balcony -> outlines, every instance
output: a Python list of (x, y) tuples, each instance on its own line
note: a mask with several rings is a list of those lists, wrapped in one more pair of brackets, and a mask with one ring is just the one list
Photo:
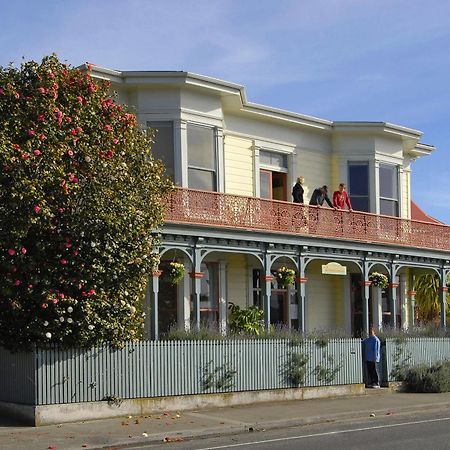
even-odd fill
[(430, 249), (450, 252), (450, 226), (410, 220), (355, 211), (351, 212), (271, 200), (220, 193), (178, 188), (167, 198), (165, 219), (167, 223), (178, 223), (277, 233), (306, 236), (315, 236), (324, 238)]

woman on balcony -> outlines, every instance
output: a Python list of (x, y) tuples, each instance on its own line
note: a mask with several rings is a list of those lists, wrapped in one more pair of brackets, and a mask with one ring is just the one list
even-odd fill
[(297, 181), (292, 190), (293, 202), (296, 203), (304, 203), (304, 196), (303, 198), (304, 192), (303, 186), (304, 182), (304, 178), (305, 177), (301, 176), (297, 178)]

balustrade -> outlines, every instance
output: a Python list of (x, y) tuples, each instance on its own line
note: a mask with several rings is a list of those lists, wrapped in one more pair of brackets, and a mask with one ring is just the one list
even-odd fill
[(450, 251), (450, 226), (410, 220), (355, 211), (352, 212), (279, 201), (221, 193), (177, 188), (166, 200), (165, 220), (169, 223), (186, 223), (240, 229), (248, 229), (258, 231), (275, 232), (332, 238), (433, 249), (438, 250)]

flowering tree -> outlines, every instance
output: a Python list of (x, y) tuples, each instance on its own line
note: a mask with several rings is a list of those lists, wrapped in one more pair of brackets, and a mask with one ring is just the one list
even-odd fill
[(163, 221), (161, 198), (169, 192), (171, 184), (163, 174), (165, 168), (151, 157), (150, 140), (139, 126), (134, 115), (113, 101), (108, 94), (109, 84), (95, 80), (87, 73), (61, 63), (55, 55), (43, 59), (41, 63), (27, 62), (20, 67), (0, 68), (0, 345), (15, 349), (29, 348), (32, 344), (57, 343), (65, 345), (89, 345), (104, 341), (115, 343), (140, 336), (143, 318), (141, 305), (148, 274), (156, 263), (152, 251), (155, 241), (152, 233)]

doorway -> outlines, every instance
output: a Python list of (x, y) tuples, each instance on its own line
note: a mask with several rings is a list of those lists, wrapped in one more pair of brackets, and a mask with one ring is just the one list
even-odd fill
[(274, 200), (287, 201), (287, 174), (285, 173), (261, 169), (260, 172), (260, 194), (261, 198), (269, 199)]

